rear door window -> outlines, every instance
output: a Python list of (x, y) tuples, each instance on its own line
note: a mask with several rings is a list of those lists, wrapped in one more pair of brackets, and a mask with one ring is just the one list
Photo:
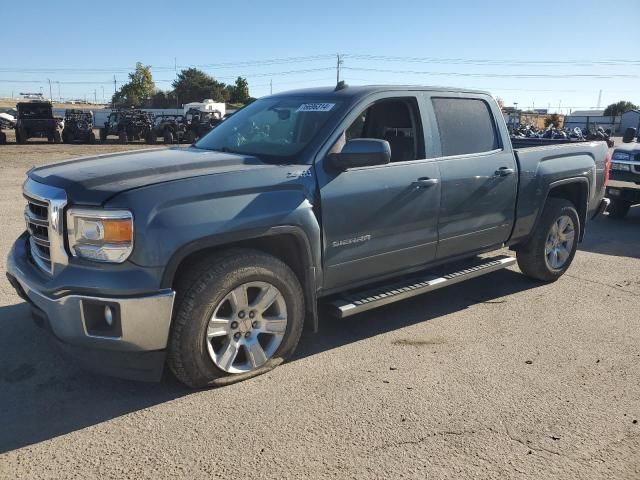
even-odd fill
[(431, 98), (437, 122), (441, 144), (442, 156), (449, 156), (469, 154), (493, 151), (500, 148), (495, 122), (488, 104), (484, 100), (467, 98)]

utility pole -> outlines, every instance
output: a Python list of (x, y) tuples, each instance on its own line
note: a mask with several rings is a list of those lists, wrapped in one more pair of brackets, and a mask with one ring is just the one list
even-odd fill
[(49, 99), (52, 100), (53, 96), (52, 98), (52, 90), (51, 81), (50, 79), (46, 79), (48, 80), (50, 93)]
[(105, 103), (105, 99), (104, 86), (101, 86), (102, 92), (102, 101), (103, 105)]
[(58, 98), (60, 103), (62, 103), (61, 90), (61, 82), (59, 81), (57, 82), (58, 86)]
[(114, 99), (112, 99), (112, 108), (115, 108), (115, 102), (114, 104), (115, 99), (115, 95), (117, 92), (117, 86), (116, 77), (114, 74)]
[(94, 89), (94, 104), (97, 104), (97, 89)]
[[(176, 84), (178, 79), (177, 68), (177, 57), (174, 57), (174, 65), (175, 79)], [(176, 97), (176, 110), (179, 110), (179, 100), (177, 95), (175, 95)]]
[(270, 83), (270, 93), (272, 96), (273, 92), (273, 82), (271, 78)]
[(601, 105), (602, 91), (600, 88), (599, 92), (597, 104), (597, 109), (600, 109)]
[(337, 59), (336, 70), (336, 84), (337, 86), (340, 82), (340, 66), (344, 63), (342, 59), (341, 58), (340, 54), (336, 54)]

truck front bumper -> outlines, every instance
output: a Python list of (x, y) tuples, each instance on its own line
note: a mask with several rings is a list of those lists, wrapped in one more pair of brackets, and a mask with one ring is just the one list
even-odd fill
[[(612, 176), (616, 179), (610, 180), (605, 194), (612, 199), (626, 201), (632, 204), (640, 204), (640, 175), (635, 174), (631, 175), (627, 174), (624, 180), (617, 178), (621, 175)], [(630, 179), (626, 177), (632, 177)]]
[(55, 297), (42, 293), (38, 287), (38, 273), (29, 261), (20, 239), (14, 245), (7, 259), (7, 277), (19, 296), (31, 305), (36, 323), (47, 328), (59, 342), (64, 350), (79, 361), (83, 367), (110, 375), (137, 380), (158, 381), (162, 375), (172, 313), (175, 291), (168, 289), (137, 296), (118, 298), (76, 294), (71, 291), (66, 291)]

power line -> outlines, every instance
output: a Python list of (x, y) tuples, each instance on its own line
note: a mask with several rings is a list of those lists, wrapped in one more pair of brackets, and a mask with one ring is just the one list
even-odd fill
[[(613, 66), (640, 66), (640, 60), (619, 59), (559, 60), (482, 59), (396, 56), (350, 53), (352, 54), (341, 54), (341, 58), (368, 61), (463, 65), (486, 66)], [(154, 71), (173, 71), (177, 68), (225, 69), (232, 68), (324, 61), (335, 58), (335, 54), (328, 54), (315, 55), (232, 62), (222, 62), (202, 64), (175, 65), (149, 65)], [(102, 73), (124, 73), (131, 72), (132, 67), (114, 67), (87, 68), (69, 67), (23, 68), (0, 67), (0, 72), (9, 73), (85, 73), (89, 74)]]
[(594, 60), (513, 60), (487, 59), (449, 58), (425, 57), (412, 57), (358, 54), (344, 54), (345, 58), (374, 61), (418, 63), (448, 64), (467, 65), (498, 65), (503, 66), (507, 65), (520, 66), (528, 65), (533, 66), (555, 66), (564, 65), (587, 66), (601, 65), (606, 66), (617, 65), (640, 66), (640, 60), (616, 59)]
[(360, 67), (343, 67), (344, 70), (360, 71), (384, 73), (439, 76), (472, 77), (509, 78), (602, 78), (606, 79), (613, 78), (640, 78), (640, 75), (628, 74), (517, 74), (495, 73), (473, 73), (451, 72), (416, 71), (412, 70), (398, 70)]

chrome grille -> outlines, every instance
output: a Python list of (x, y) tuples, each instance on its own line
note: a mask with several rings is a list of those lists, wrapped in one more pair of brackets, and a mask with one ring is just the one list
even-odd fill
[(27, 229), (30, 235), (29, 241), (30, 247), (30, 251), (33, 261), (42, 269), (51, 274), (51, 257), (49, 235), (49, 206), (48, 202), (35, 199), (25, 194), (27, 205), (25, 209), (25, 217)]
[(27, 202), (24, 213), (27, 228), (29, 235), (29, 250), (32, 261), (42, 270), (51, 275), (53, 274), (56, 265), (63, 265), (67, 263), (67, 257), (64, 248), (62, 229), (62, 215), (66, 201), (66, 196), (63, 190), (37, 183), (29, 179), (24, 183), (23, 194)]

